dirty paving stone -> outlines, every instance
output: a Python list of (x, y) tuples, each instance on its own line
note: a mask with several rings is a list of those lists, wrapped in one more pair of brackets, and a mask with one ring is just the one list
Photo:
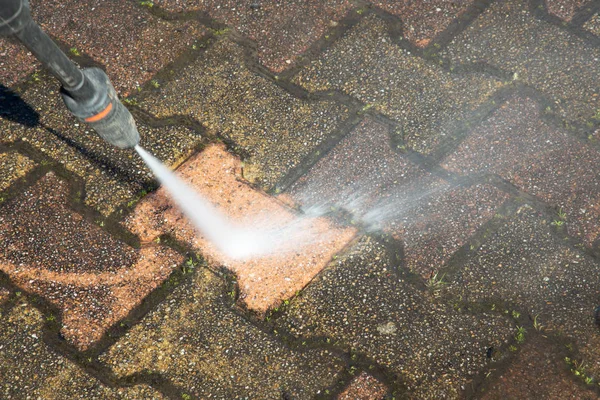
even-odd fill
[(399, 17), (402, 21), (403, 36), (419, 47), (426, 47), (436, 36), (447, 28), (449, 24), (455, 20), (468, 9), (476, 0), (465, 0), (457, 2), (453, 2), (445, 0), (437, 0), (424, 2), (406, 1), (375, 0), (370, 2), (376, 6)]
[(596, 13), (583, 25), (583, 28), (594, 34), (598, 36), (600, 36), (600, 14)]
[(0, 206), (0, 241), (3, 245), (0, 251), (0, 269), (18, 286), (25, 290), (39, 295), (57, 308), (62, 316), (61, 334), (80, 350), (84, 350), (99, 340), (109, 327), (127, 315), (149, 293), (166, 279), (175, 266), (183, 261), (182, 257), (169, 249), (157, 246), (149, 246), (136, 250), (119, 241), (68, 208), (68, 187), (65, 182), (58, 179), (50, 172), (34, 186), (15, 198)]
[(349, 115), (346, 107), (329, 102), (307, 102), (294, 97), (268, 80), (248, 70), (244, 64), (242, 47), (225, 40), (212, 46), (202, 57), (182, 70), (176, 80), (163, 84), (159, 90), (140, 101), (140, 106), (160, 117), (183, 114), (192, 116), (215, 133), (232, 142), (234, 150), (245, 154), (244, 178), (268, 188), (273, 187), (285, 174), (298, 165), (334, 132)]
[(508, 196), (488, 185), (474, 185), (469, 187), (453, 186), (430, 174), (411, 162), (404, 156), (393, 151), (389, 129), (385, 126), (367, 118), (290, 188), (289, 193), (309, 215), (312, 210), (341, 209), (350, 213), (352, 221), (370, 231), (382, 230), (393, 235), (404, 243), (405, 264), (412, 271), (427, 277), (439, 269), (468, 239), (481, 226), (493, 217), (496, 210)]
[(404, 383), (411, 398), (429, 399), (434, 398), (458, 398), (462, 392), (463, 388), (476, 374), (493, 368), (493, 363), (486, 355), (486, 348), (503, 346), (516, 328), (506, 318), (491, 312), (481, 312), (475, 315), (455, 311), (453, 307), (437, 300), (433, 293), (421, 291), (395, 273), (395, 266), (384, 246), (369, 237), (364, 237), (359, 243), (311, 283), (299, 297), (294, 298), (282, 316), (275, 320), (276, 327), (304, 340), (319, 337), (330, 337), (336, 345), (349, 348), (353, 352), (364, 354), (388, 370), (389, 376), (396, 375), (396, 384)]
[(337, 25), (339, 20), (343, 18), (353, 6), (352, 1), (344, 0), (290, 0), (283, 2), (229, 0), (225, 2), (218, 0), (156, 0), (156, 4), (170, 11), (178, 12), (187, 11), (203, 11), (216, 20), (229, 26), (257, 43), (258, 57), (261, 63), (275, 72), (280, 72), (295, 65), (298, 59), (312, 44), (323, 36), (328, 29)]
[[(108, 144), (87, 126), (76, 120), (66, 109), (59, 94), (59, 87), (54, 78), (40, 72), (37, 82), (22, 93), (17, 93), (6, 106), (7, 112), (0, 121), (0, 142), (11, 144), (21, 140), (30, 144), (82, 179), (85, 185), (85, 204), (95, 209), (105, 216), (109, 215), (118, 208), (137, 198), (140, 192), (152, 183), (151, 174), (134, 150), (122, 150)], [(155, 155), (168, 165), (178, 164), (198, 146), (202, 139), (199, 134), (186, 127), (178, 126), (152, 127), (137, 119), (137, 124), (141, 138), (140, 145)]]
[(7, 289), (3, 287), (0, 287), (0, 307), (8, 300), (11, 294), (11, 292)]
[(38, 0), (31, 3), (33, 17), (47, 33), (59, 39), (73, 50), (71, 56), (84, 53), (105, 67), (107, 73), (118, 92), (123, 95), (142, 85), (160, 70), (180, 55), (190, 51), (194, 42), (206, 33), (206, 28), (194, 21), (168, 22), (153, 16), (146, 10), (136, 6), (134, 2), (115, 0), (93, 0), (84, 2), (76, 0)]
[(186, 217), (172, 203), (166, 190), (162, 188), (142, 200), (126, 221), (126, 227), (139, 236), (143, 242), (149, 242), (165, 232), (190, 245), (208, 260), (210, 266), (216, 269), (225, 266), (237, 274), (241, 293), (240, 298), (249, 308), (262, 314), (282, 301), (291, 297), (309, 283), (312, 278), (322, 270), (336, 253), (341, 251), (355, 236), (357, 230), (336, 228), (325, 218), (306, 218), (302, 220), (279, 200), (256, 190), (240, 179), (241, 162), (219, 145), (210, 145), (202, 152), (182, 164), (177, 171), (178, 176), (205, 199), (215, 206), (218, 212), (224, 214), (235, 227), (253, 227), (255, 235), (262, 231), (275, 230), (280, 235), (289, 235), (289, 241), (285, 243), (275, 252), (244, 259), (233, 258), (220, 250), (201, 233), (197, 232)]
[(514, 79), (537, 89), (550, 99), (559, 115), (570, 124), (576, 123), (583, 124), (594, 121), (600, 107), (600, 86), (595, 83), (600, 70), (600, 49), (563, 29), (544, 21), (537, 19), (529, 10), (528, 2), (517, 0), (508, 0), (494, 3), (465, 30), (454, 39), (442, 53), (455, 64), (484, 63), (514, 73)]
[(549, 13), (558, 17), (566, 21), (571, 21), (577, 10), (587, 4), (591, 4), (593, 0), (545, 0), (545, 4), (547, 9)]
[(570, 246), (561, 238), (553, 234), (550, 224), (539, 212), (525, 204), (512, 215), (501, 221), (498, 229), (487, 234), (457, 261), (455, 272), (447, 274), (450, 291), (468, 301), (507, 302), (514, 304), (533, 318), (537, 315), (537, 320), (548, 333), (565, 336), (574, 341), (593, 376), (600, 377), (600, 333), (594, 322), (594, 311), (600, 295), (600, 280), (597, 262), (585, 253)]
[(479, 126), (471, 131), (457, 149), (442, 161), (442, 165), (452, 171), (467, 175), (473, 174), (490, 173), (497, 174), (526, 192), (538, 197), (558, 209), (555, 224), (566, 225), (569, 234), (581, 238), (586, 245), (592, 247), (600, 233), (600, 228), (597, 223), (600, 214), (600, 210), (597, 205), (600, 198), (600, 174), (593, 166), (600, 164), (600, 151), (575, 139), (565, 132), (548, 125), (541, 119), (539, 103), (529, 98), (513, 97)]
[(337, 396), (336, 400), (380, 400), (384, 399), (388, 392), (388, 388), (382, 383), (372, 376), (365, 372), (362, 372), (359, 376), (355, 377), (347, 388), (342, 393)]
[(570, 366), (565, 362), (566, 352), (563, 344), (544, 338), (540, 335), (535, 335), (533, 339), (526, 342), (518, 352), (508, 368), (500, 373), (489, 377), (490, 385), (478, 392), (480, 400), (498, 400), (511, 399), (534, 400), (542, 399), (551, 400), (591, 400), (598, 399), (598, 395), (582, 382), (577, 382), (577, 377), (569, 370)]
[(24, 176), (36, 166), (35, 162), (25, 156), (15, 152), (11, 152), (7, 153), (0, 153), (0, 192), (8, 189), (15, 180)]
[(298, 399), (311, 399), (322, 390), (336, 383), (336, 379), (343, 366), (340, 360), (328, 350), (315, 350), (297, 351), (288, 349), (278, 341), (250, 324), (232, 310), (225, 281), (206, 268), (199, 268), (190, 280), (178, 287), (152, 312), (100, 356), (100, 360), (113, 370), (118, 377), (124, 377), (142, 371), (159, 372), (182, 392), (194, 398), (241, 398), (280, 399), (284, 397)]
[(372, 108), (398, 121), (403, 127), (399, 137), (405, 140), (410, 148), (423, 153), (430, 153), (438, 143), (450, 137), (460, 124), (468, 118), (469, 114), (488, 99), (502, 84), (499, 80), (485, 74), (452, 74), (393, 44), (384, 21), (375, 16), (369, 16), (352, 29), (329, 49), (325, 50), (320, 58), (299, 72), (292, 81), (312, 92), (337, 90), (357, 98), (366, 104), (365, 108)]
[(20, 300), (8, 310), (0, 310), (0, 336), (2, 340), (0, 347), (0, 397), (7, 400), (31, 398), (49, 400), (78, 399), (148, 399), (164, 399), (159, 392), (145, 385), (137, 385), (123, 388), (109, 387), (87, 373), (82, 369), (50, 348), (44, 340), (44, 316), (24, 300)]

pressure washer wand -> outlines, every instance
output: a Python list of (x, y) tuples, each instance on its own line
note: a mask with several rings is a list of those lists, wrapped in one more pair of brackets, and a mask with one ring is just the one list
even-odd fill
[(139, 143), (140, 137), (134, 120), (131, 114), (118, 98), (115, 90), (105, 72), (98, 68), (79, 69), (42, 30), (31, 18), (28, 0), (0, 0), (0, 36), (15, 35), (35, 56), (62, 84), (61, 93), (66, 106), (78, 119), (90, 125), (103, 139), (120, 148), (126, 148), (133, 147)]

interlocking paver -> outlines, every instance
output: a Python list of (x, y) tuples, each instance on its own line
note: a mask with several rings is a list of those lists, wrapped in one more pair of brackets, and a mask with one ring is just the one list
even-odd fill
[(598, 36), (600, 36), (600, 14), (596, 13), (583, 25), (584, 29), (585, 29)]
[[(31, 8), (33, 17), (47, 33), (59, 39), (72, 49), (74, 53), (85, 53), (106, 67), (107, 73), (118, 92), (124, 94), (147, 81), (154, 74), (183, 53), (190, 50), (194, 42), (205, 33), (206, 29), (196, 22), (190, 21), (174, 23), (165, 21), (152, 16), (148, 11), (136, 6), (133, 2), (125, 2), (117, 0), (95, 0), (83, 2), (75, 0), (63, 1), (52, 0), (48, 1), (32, 1)], [(0, 49), (7, 53), (1, 60), (5, 63), (8, 81), (3, 85), (8, 86), (32, 71), (33, 57), (28, 57), (26, 49), (18, 49), (0, 42)]]
[(352, 8), (352, 2), (348, 0), (290, 0), (283, 2), (251, 2), (239, 0), (229, 0), (225, 2), (218, 0), (156, 0), (157, 4), (171, 11), (203, 11), (213, 18), (234, 28), (244, 35), (256, 41), (259, 59), (264, 65), (273, 70), (279, 72), (294, 65), (298, 57), (303, 53), (331, 27), (336, 25), (339, 20)]
[[(150, 184), (150, 173), (141, 160), (132, 150), (122, 150), (108, 145), (96, 133), (74, 119), (63, 105), (58, 92), (58, 84), (46, 74), (39, 74), (38, 81), (24, 92), (19, 94), (21, 100), (2, 104), (5, 111), (21, 117), (11, 121), (7, 113), (5, 118), (0, 120), (0, 142), (11, 143), (23, 140), (63, 165), (66, 169), (82, 179), (85, 184), (85, 203), (105, 215), (109, 215), (119, 207), (136, 198), (138, 193)], [(141, 145), (154, 153), (168, 165), (177, 164), (193, 150), (202, 140), (199, 134), (185, 127), (179, 126), (165, 126), (155, 129), (138, 119), (137, 124), (142, 138)], [(28, 121), (39, 119), (39, 123)]]
[(247, 396), (262, 399), (279, 399), (283, 398), (312, 399), (319, 392), (335, 383), (342, 366), (339, 359), (327, 350), (293, 351), (252, 325), (232, 310), (227, 299), (227, 286), (222, 279), (203, 267), (198, 270), (193, 278), (176, 289), (152, 312), (99, 358), (118, 375), (122, 377), (145, 370), (161, 373), (184, 393), (195, 398), (243, 398)]
[(8, 300), (11, 293), (10, 292), (8, 289), (1, 287), (0, 288), (0, 306), (1, 306)]
[(484, 74), (460, 74), (450, 73), (437, 66), (412, 55), (406, 50), (394, 45), (384, 22), (375, 16), (369, 16), (329, 49), (316, 61), (305, 68), (294, 78), (294, 82), (313, 92), (318, 91), (338, 90), (356, 97), (374, 109), (388, 115), (402, 124), (402, 136), (411, 148), (424, 153), (430, 153), (440, 141), (453, 133), (459, 123), (464, 121), (472, 111), (480, 105), (502, 85), (500, 81)]
[(592, 167), (600, 162), (600, 153), (594, 147), (588, 146), (573, 138), (566, 133), (548, 125), (541, 120), (539, 106), (533, 99), (514, 96), (481, 125), (473, 130), (455, 151), (443, 161), (443, 165), (450, 170), (464, 174), (494, 173), (511, 182), (521, 189), (561, 209), (566, 213), (567, 226), (569, 233), (581, 237), (588, 246), (592, 246), (600, 233), (597, 221), (600, 214), (597, 204), (600, 198), (600, 174)]
[(137, 251), (115, 239), (99, 228), (71, 210), (67, 206), (68, 186), (50, 173), (30, 189), (0, 207), (0, 240), (3, 244), (0, 254), (0, 268), (17, 285), (28, 291), (38, 294), (56, 306), (62, 314), (62, 333), (70, 342), (83, 350), (98, 341), (110, 326), (127, 315), (152, 290), (167, 278), (173, 267), (183, 261), (181, 256), (164, 247), (148, 246)]
[[(220, 252), (207, 238), (196, 232), (190, 223), (171, 202), (168, 193), (162, 188), (141, 201), (127, 221), (127, 226), (144, 241), (150, 241), (162, 233), (168, 233), (191, 245), (209, 260), (210, 265), (217, 268), (223, 265), (231, 269), (238, 275), (242, 298), (249, 308), (263, 313), (269, 308), (275, 306), (284, 299), (291, 297), (300, 290), (319, 272), (325, 267), (334, 254), (343, 249), (355, 234), (355, 229), (335, 229), (326, 219), (312, 219), (299, 222), (302, 232), (291, 231), (290, 241), (281, 251), (246, 260), (236, 260)], [(297, 216), (275, 199), (255, 190), (239, 179), (242, 162), (226, 152), (222, 146), (213, 145), (183, 164), (177, 171), (180, 177), (239, 226), (252, 226), (261, 229), (279, 229), (284, 236), (287, 224), (296, 223)]]
[(364, 238), (350, 251), (311, 283), (300, 296), (293, 300), (284, 314), (276, 320), (277, 327), (303, 339), (329, 337), (355, 352), (365, 354), (404, 383), (412, 398), (458, 398), (462, 387), (477, 373), (492, 367), (486, 356), (486, 348), (501, 346), (510, 336), (514, 328), (503, 316), (489, 312), (484, 312), (477, 315), (455, 311), (452, 306), (436, 301), (432, 295), (417, 290), (414, 286), (394, 273), (394, 263), (382, 245), (369, 238)]
[(594, 324), (593, 315), (600, 293), (600, 278), (597, 272), (597, 262), (586, 254), (566, 244), (564, 240), (553, 235), (549, 221), (525, 204), (513, 215), (501, 222), (497, 230), (489, 234), (460, 260), (454, 277), (449, 277), (451, 291), (465, 299), (480, 301), (507, 301), (517, 305), (531, 316), (538, 316), (538, 322), (554, 334), (566, 334), (576, 342), (591, 371), (596, 374), (600, 371), (599, 350), (600, 334)]
[(455, 2), (444, 0), (437, 0), (425, 2), (403, 1), (373, 0), (372, 4), (400, 17), (403, 23), (402, 25), (404, 36), (419, 47), (427, 46), (435, 36), (442, 32), (451, 23), (467, 10), (470, 5), (474, 3), (474, 0), (470, 0)]
[(139, 385), (123, 388), (108, 387), (99, 380), (89, 375), (82, 369), (50, 348), (43, 339), (46, 334), (43, 330), (44, 318), (42, 314), (25, 301), (19, 301), (9, 310), (0, 310), (0, 335), (2, 339), (0, 346), (0, 396), (4, 399), (29, 399), (29, 398), (54, 400), (71, 399), (144, 399), (164, 399), (159, 392), (145, 385)]
[(576, 382), (574, 374), (566, 368), (566, 364), (564, 359), (565, 347), (537, 335), (534, 339), (525, 343), (507, 370), (502, 373), (494, 383), (483, 392), (481, 399), (486, 400), (518, 399), (529, 400), (546, 399), (550, 400), (569, 399), (593, 400), (598, 398), (597, 394), (585, 387), (580, 383)]
[(539, 90), (552, 101), (560, 116), (570, 123), (577, 122), (581, 124), (592, 121), (600, 106), (600, 86), (595, 84), (600, 68), (600, 49), (565, 30), (533, 16), (526, 2), (516, 0), (495, 2), (463, 32), (450, 43), (444, 54), (455, 63), (485, 63), (514, 73), (514, 78)]
[(8, 153), (0, 153), (0, 191), (7, 189), (15, 180), (26, 175), (35, 165), (33, 161), (26, 157), (16, 152), (12, 152)]
[(557, 16), (562, 19), (569, 21), (572, 19), (576, 11), (583, 6), (592, 2), (593, 1), (587, 0), (544, 0), (549, 13)]
[(370, 375), (364, 372), (352, 380), (351, 384), (337, 397), (337, 400), (379, 400), (384, 399), (388, 391), (386, 386)]
[(18, 43), (5, 37), (0, 37), (0, 85), (7, 87), (10, 87), (34, 71), (39, 66), (34, 56)]
[(290, 188), (290, 194), (306, 209), (316, 208), (320, 209), (341, 208), (351, 212), (353, 219), (366, 225), (368, 229), (383, 229), (403, 241), (406, 265), (412, 270), (426, 276), (439, 269), (443, 264), (479, 227), (492, 218), (496, 210), (508, 196), (487, 185), (475, 185), (468, 187), (454, 187), (425, 171), (411, 162), (405, 157), (393, 151), (389, 128), (367, 119), (345, 138), (304, 176)]
[(248, 70), (243, 62), (243, 48), (228, 41), (221, 41), (206, 52), (204, 56), (181, 71), (177, 79), (162, 85), (160, 90), (141, 100), (140, 105), (160, 117), (176, 114), (188, 114), (199, 120), (212, 131), (219, 134), (234, 143), (234, 148), (248, 154), (244, 169), (244, 178), (270, 188), (290, 170), (295, 167), (320, 144), (328, 138), (349, 114), (347, 108), (331, 102), (310, 102), (301, 100), (291, 95), (259, 75)]

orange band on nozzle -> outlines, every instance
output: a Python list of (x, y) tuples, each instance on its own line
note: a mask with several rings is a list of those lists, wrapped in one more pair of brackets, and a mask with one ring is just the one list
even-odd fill
[(91, 117), (86, 118), (85, 121), (88, 122), (96, 122), (102, 119), (108, 115), (112, 109), (113, 105), (110, 102), (107, 107), (104, 110), (97, 114)]

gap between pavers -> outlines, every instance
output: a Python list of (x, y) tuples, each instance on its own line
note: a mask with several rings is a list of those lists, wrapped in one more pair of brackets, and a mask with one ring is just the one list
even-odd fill
[[(208, 260), (210, 266), (216, 269), (223, 266), (238, 274), (241, 297), (248, 308), (262, 314), (282, 301), (291, 297), (305, 286), (325, 267), (335, 254), (341, 251), (357, 235), (354, 228), (336, 228), (325, 218), (312, 219), (307, 229), (314, 233), (315, 242), (300, 247), (293, 251), (242, 261), (232, 259), (221, 253), (206, 239), (195, 231), (193, 227), (172, 203), (165, 189), (161, 188), (140, 202), (134, 211), (126, 220), (126, 226), (145, 242), (153, 240), (161, 234), (169, 234), (190, 245)], [(294, 220), (296, 214), (281, 201), (254, 189), (240, 178), (241, 161), (228, 153), (222, 145), (212, 145), (176, 169), (177, 175), (208, 200), (235, 223), (248, 223), (258, 216), (268, 217), (270, 227), (285, 225)]]

